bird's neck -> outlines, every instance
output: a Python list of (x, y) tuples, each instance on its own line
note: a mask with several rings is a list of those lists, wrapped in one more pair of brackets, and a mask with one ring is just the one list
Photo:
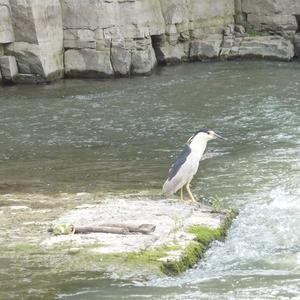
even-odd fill
[(194, 139), (190, 144), (190, 148), (192, 149), (192, 153), (195, 153), (195, 155), (199, 156), (199, 160), (201, 158), (206, 148), (207, 144), (207, 140), (201, 139)]

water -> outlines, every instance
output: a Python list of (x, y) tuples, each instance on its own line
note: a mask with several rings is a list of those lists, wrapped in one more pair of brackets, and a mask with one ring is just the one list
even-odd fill
[[(272, 299), (300, 298), (300, 141), (300, 92), (299, 63), (248, 62), (198, 63), (160, 69), (153, 76), (111, 81), (63, 81), (47, 86), (15, 86), (0, 89), (0, 219), (3, 227), (0, 234), (0, 298), (51, 299)], [(51, 257), (30, 253), (25, 256), (19, 255), (11, 247), (17, 243), (35, 240), (45, 228), (41, 224), (49, 222), (65, 211), (81, 203), (91, 202), (100, 195), (127, 194), (136, 191), (159, 191), (171, 162), (193, 131), (205, 125), (227, 136), (227, 142), (212, 141), (192, 186), (196, 195), (208, 200), (216, 196), (222, 199), (225, 206), (238, 208), (240, 212), (231, 229), (225, 243), (215, 243), (199, 265), (177, 278), (157, 278), (147, 281), (137, 278), (126, 279), (112, 278), (96, 270), (89, 270), (56, 272), (55, 268), (62, 257)], [(9, 210), (8, 205), (28, 205), (24, 210)], [(40, 222), (40, 227), (29, 227), (36, 221)]]

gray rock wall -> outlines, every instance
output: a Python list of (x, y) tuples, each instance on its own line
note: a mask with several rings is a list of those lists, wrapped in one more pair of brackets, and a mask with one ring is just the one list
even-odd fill
[(22, 81), (26, 77), (26, 82), (48, 81), (63, 77), (64, 68), (63, 61), (63, 38), (62, 23), (61, 6), (59, 0), (49, 0), (45, 1), (35, 0), (0, 0), (0, 44), (3, 49), (3, 53), (7, 58), (13, 56), (17, 64), (17, 75), (7, 78), (2, 69), (2, 75), (5, 80), (17, 82)]
[[(186, 61), (241, 57), (249, 56), (273, 58), (289, 60), (296, 54), (300, 54), (300, 0), (294, 0), (135, 0), (0, 0), (0, 55), (3, 67), (1, 77), (4, 81), (21, 83), (50, 81), (64, 76), (69, 77), (104, 77), (149, 74), (157, 64), (170, 64)], [(13, 69), (8, 72), (6, 67), (10, 65)], [(10, 72), (14, 76), (7, 76)]]
[[(97, 75), (102, 76), (140, 74), (148, 74), (157, 63), (170, 63), (190, 59), (190, 46), (192, 39), (194, 44), (193, 56), (202, 55), (202, 49), (198, 49), (196, 42), (209, 37), (213, 44), (220, 44), (222, 40), (222, 33), (227, 24), (234, 24), (234, 0), (220, 0), (213, 1), (207, 0), (113, 0), (109, 1), (103, 0), (90, 0), (82, 2), (71, 0), (62, 0), (65, 58), (65, 69), (66, 75), (71, 77), (84, 76), (88, 77)], [(209, 48), (204, 54), (208, 53), (209, 56), (217, 56), (219, 52), (209, 54)], [(216, 33), (220, 35), (210, 36)]]
[(292, 33), (296, 31), (298, 27), (296, 15), (300, 15), (300, 1), (296, 0), (237, 0), (241, 3), (240, 5), (242, 13), (244, 13), (246, 20), (248, 26), (260, 31), (271, 31), (281, 33), (291, 31)]
[(300, 54), (300, 0), (235, 0), (236, 8), (236, 22), (243, 25), (250, 31), (255, 32), (265, 32), (273, 34), (278, 34), (292, 41), (295, 46), (295, 54), (299, 56)]

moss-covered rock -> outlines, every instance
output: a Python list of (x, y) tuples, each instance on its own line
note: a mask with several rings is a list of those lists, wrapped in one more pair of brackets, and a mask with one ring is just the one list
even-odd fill
[[(233, 211), (223, 211), (214, 212), (209, 206), (201, 206), (185, 201), (179, 201), (158, 199), (143, 199), (130, 197), (130, 199), (117, 199), (113, 201), (109, 200), (96, 204), (82, 206), (70, 211), (52, 224), (72, 224), (76, 227), (89, 225), (96, 227), (100, 224), (109, 224), (113, 213), (116, 220), (121, 220), (125, 224), (131, 224), (133, 219), (136, 224), (151, 224), (155, 226), (155, 231), (150, 234), (127, 234), (123, 235), (113, 234), (92, 234), (88, 235), (74, 234), (56, 236), (52, 234), (39, 244), (52, 256), (51, 260), (58, 269), (73, 271), (99, 271), (116, 275), (121, 278), (144, 277), (150, 278), (154, 276), (177, 275), (194, 266), (214, 240), (223, 240), (232, 221), (237, 213)], [(101, 214), (101, 221), (98, 220)], [(56, 258), (61, 256), (61, 260)]]
[(192, 225), (186, 231), (194, 236), (194, 240), (191, 241), (184, 246), (180, 245), (167, 245), (160, 247), (147, 249), (143, 251), (123, 254), (105, 255), (101, 255), (101, 263), (110, 265), (111, 266), (118, 266), (118, 272), (124, 273), (129, 271), (143, 275), (164, 275), (175, 276), (180, 274), (193, 266), (204, 256), (205, 252), (215, 240), (224, 240), (228, 230), (231, 225), (232, 221), (237, 215), (237, 211), (231, 210), (226, 213), (226, 214), (221, 225), (217, 228), (211, 228), (207, 226), (199, 225)]
[(187, 231), (195, 236), (195, 241), (190, 242), (190, 244), (182, 250), (182, 255), (178, 258), (171, 259), (173, 258), (168, 259), (162, 264), (161, 268), (163, 272), (168, 275), (177, 275), (190, 268), (196, 264), (198, 260), (202, 258), (205, 252), (215, 240), (224, 240), (227, 234), (227, 232), (234, 218), (237, 216), (238, 212), (234, 210), (230, 210), (226, 215), (220, 227), (216, 228), (211, 228), (207, 226), (199, 225), (192, 225)]

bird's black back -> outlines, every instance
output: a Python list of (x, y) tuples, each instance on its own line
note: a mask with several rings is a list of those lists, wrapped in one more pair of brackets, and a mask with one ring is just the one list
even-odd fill
[(177, 159), (172, 165), (168, 173), (168, 180), (170, 180), (176, 175), (183, 164), (184, 164), (191, 152), (191, 149), (189, 145), (186, 145), (185, 147), (179, 155)]

